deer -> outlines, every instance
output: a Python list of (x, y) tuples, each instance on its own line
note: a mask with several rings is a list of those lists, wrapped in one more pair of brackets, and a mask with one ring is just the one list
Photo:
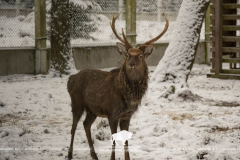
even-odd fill
[[(143, 97), (148, 87), (148, 68), (146, 62), (146, 58), (152, 53), (153, 47), (153, 43), (163, 36), (167, 30), (169, 25), (169, 22), (164, 12), (166, 24), (162, 32), (154, 38), (144, 43), (139, 48), (134, 48), (128, 41), (122, 28), (122, 39), (117, 33), (115, 27), (115, 22), (121, 13), (119, 13), (115, 18), (113, 14), (112, 22), (110, 25), (113, 32), (117, 39), (121, 41), (122, 43), (117, 42), (116, 45), (119, 53), (124, 56), (124, 61), (120, 68), (114, 69), (108, 72), (96, 69), (86, 69), (82, 70), (76, 74), (70, 76), (68, 80), (67, 87), (71, 99), (71, 103), (73, 120), (71, 132), (71, 137), (70, 146), (68, 152), (68, 159), (72, 159), (74, 137), (78, 122), (84, 112), (86, 113), (86, 117), (83, 123), (84, 128), (88, 142), (91, 156), (93, 160), (98, 160), (97, 153), (96, 155), (91, 136), (91, 126), (97, 117), (103, 117), (108, 119), (108, 120), (112, 135), (117, 133), (118, 124), (121, 131), (124, 130), (128, 131), (132, 115), (137, 111)], [(124, 147), (124, 154), (125, 160), (130, 160), (128, 148), (128, 141), (126, 141)], [(115, 142), (113, 143), (111, 154), (111, 160), (115, 160)]]

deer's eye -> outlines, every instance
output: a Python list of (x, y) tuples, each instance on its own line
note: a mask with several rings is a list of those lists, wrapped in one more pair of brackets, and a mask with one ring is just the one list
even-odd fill
[(142, 59), (143, 57), (144, 56), (140, 55), (139, 58)]
[(129, 54), (126, 54), (126, 58), (128, 59), (129, 58)]

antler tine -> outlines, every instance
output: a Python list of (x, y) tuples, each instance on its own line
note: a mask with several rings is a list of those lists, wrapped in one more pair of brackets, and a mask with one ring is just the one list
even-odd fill
[(131, 44), (128, 42), (123, 30), (123, 27), (122, 30), (122, 35), (125, 42), (126, 47), (127, 49), (132, 48), (133, 48)]
[(132, 48), (131, 44), (128, 42), (123, 31), (123, 28), (122, 30), (122, 34), (124, 39), (121, 38), (117, 33), (115, 27), (115, 22), (117, 18), (118, 18), (121, 13), (121, 11), (115, 18), (113, 13), (112, 24), (110, 21), (110, 25), (114, 34), (121, 42), (125, 44), (126, 48), (129, 48), (127, 49)]
[(115, 18), (113, 13), (112, 24), (110, 21), (110, 25), (114, 34), (121, 42), (125, 44), (125, 42), (117, 33), (115, 27), (115, 22), (117, 18), (118, 18), (121, 13), (121, 11)]
[(163, 31), (156, 37), (146, 42), (139, 47), (139, 48), (145, 46), (149, 45), (153, 43), (158, 40), (158, 39), (164, 35), (167, 30), (169, 25), (169, 21), (168, 20), (165, 13), (163, 13), (166, 21), (165, 27)]

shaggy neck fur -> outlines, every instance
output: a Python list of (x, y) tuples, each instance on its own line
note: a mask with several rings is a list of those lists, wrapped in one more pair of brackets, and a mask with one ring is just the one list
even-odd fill
[(120, 70), (118, 77), (118, 87), (122, 93), (122, 94), (124, 98), (128, 103), (128, 104), (133, 101), (137, 101), (140, 103), (142, 98), (146, 91), (148, 86), (148, 71), (147, 67), (146, 70), (144, 72), (144, 76), (137, 81), (133, 81), (128, 78), (125, 69), (125, 67), (122, 67)]

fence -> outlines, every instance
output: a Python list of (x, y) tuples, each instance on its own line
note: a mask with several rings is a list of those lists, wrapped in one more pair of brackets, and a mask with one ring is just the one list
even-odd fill
[(0, 3), (0, 47), (6, 47), (27, 46), (34, 46), (35, 37), (34, 36), (34, 9), (33, 11), (34, 1), (32, 0), (26, 0), (21, 2), (20, 0), (13, 1), (1, 0)]
[(240, 79), (240, 57), (239, 40), (240, 42), (239, 33), (239, 14), (240, 4), (239, 0), (220, 0), (218, 1), (212, 1), (211, 6), (211, 10), (212, 14), (211, 17), (212, 23), (211, 27), (212, 33), (211, 39), (212, 45), (211, 49), (212, 55), (211, 62), (212, 60), (212, 69), (209, 71), (212, 72), (206, 76), (214, 78), (231, 79)]
[[(116, 14), (122, 11), (122, 14), (116, 22), (116, 29), (120, 35), (121, 29), (122, 28), (126, 29), (125, 18), (125, 0), (91, 0), (87, 1), (77, 0), (70, 0), (71, 4), (70, 24), (71, 24), (71, 45), (90, 45), (116, 43), (117, 41), (111, 30), (109, 23), (111, 22), (112, 14)], [(34, 0), (0, 0), (0, 47), (35, 46), (35, 31)], [(171, 38), (171, 32), (175, 26), (174, 26), (182, 0), (137, 0), (136, 3), (136, 25), (137, 43), (140, 43), (146, 40), (154, 37), (161, 32), (165, 24), (164, 20), (160, 14), (164, 11), (170, 21), (170, 26), (168, 32), (158, 41), (169, 41)], [(50, 22), (50, 15), (49, 11), (51, 7), (51, 0), (46, 0), (46, 8), (47, 22)], [(204, 28), (203, 30), (201, 38), (204, 39)], [(48, 26), (46, 30), (50, 30)], [(49, 46), (49, 39), (48, 41), (47, 40)]]

